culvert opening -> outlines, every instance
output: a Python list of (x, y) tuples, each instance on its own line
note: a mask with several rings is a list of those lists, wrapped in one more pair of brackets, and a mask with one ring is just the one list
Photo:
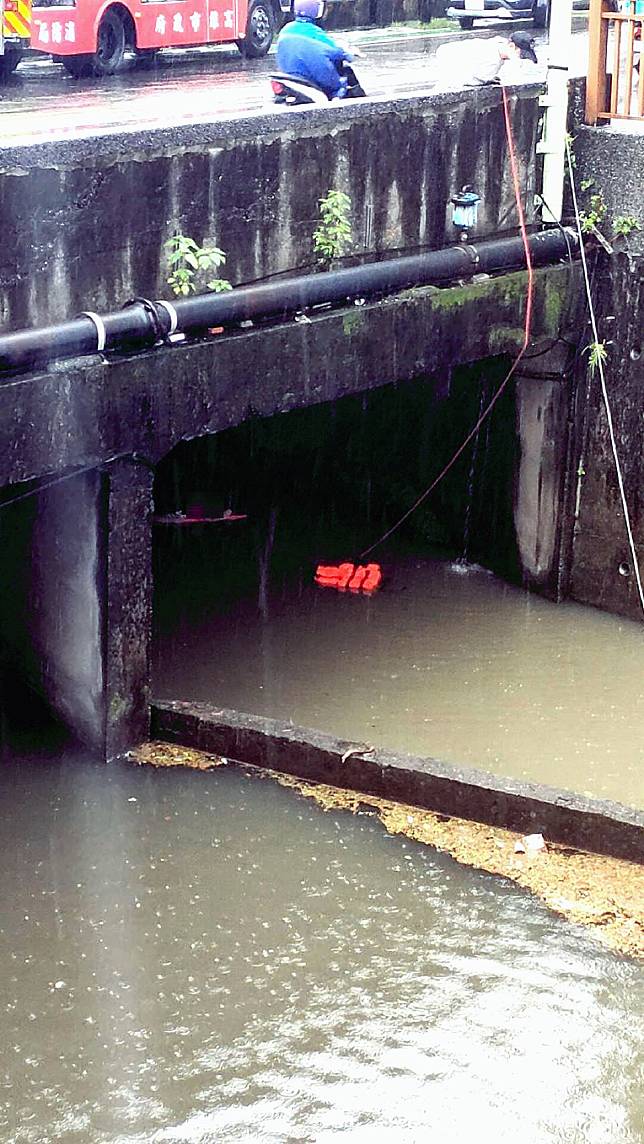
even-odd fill
[[(181, 443), (158, 467), (155, 485), (155, 684), (168, 694), (162, 649), (168, 639), (226, 616), (232, 623), (227, 640), (234, 637), (234, 615), (265, 615), (271, 603), (284, 607), (312, 591), (316, 564), (356, 561), (407, 512), (460, 446), (507, 372), (506, 359), (496, 359), (454, 371), (449, 378), (423, 379), (267, 418), (250, 415), (242, 425), (209, 437)], [(513, 387), (509, 387), (477, 435), (433, 493), (366, 560), (379, 562), (384, 572), (383, 593), (406, 591), (402, 566), (417, 558), (453, 562), (458, 572), (478, 564), (510, 580), (517, 579), (518, 567), (512, 512), (516, 447)]]
[(424, 380), (273, 418), (250, 417), (242, 427), (181, 445), (158, 466), (154, 499), (157, 518), (188, 511), (214, 519), (212, 524), (157, 523), (154, 530), (154, 622), (152, 695), (157, 699), (197, 701), (326, 733), (351, 745), (361, 744), (628, 802), (638, 802), (640, 629), (610, 626), (592, 610), (563, 608), (525, 592), (518, 582), (513, 519), (513, 486), (517, 455), (513, 386), (509, 386), (481, 433), (430, 498), (387, 543), (373, 553), (386, 574), (382, 587), (372, 596), (329, 590), (313, 583), (316, 564), (354, 558), (396, 521), (454, 453), (505, 372), (505, 363), (494, 360), (441, 379)]
[[(221, 596), (231, 599), (254, 586), (308, 577), (318, 560), (356, 559), (404, 515), (456, 451), (507, 372), (507, 361), (497, 359), (455, 371), (449, 379), (421, 380), (267, 418), (250, 415), (242, 425), (210, 437), (182, 443), (159, 465), (155, 486), (156, 551), (169, 553), (157, 562), (156, 579), (163, 581), (164, 567), (182, 565), (181, 552), (192, 545), (192, 528), (199, 528), (197, 550), (212, 559)], [(518, 565), (512, 515), (512, 486), (516, 455), (514, 397), (510, 386), (476, 437), (433, 493), (417, 508), (386, 543), (375, 548), (373, 558), (392, 566), (401, 553), (441, 556), (478, 562), (511, 580), (517, 576)]]

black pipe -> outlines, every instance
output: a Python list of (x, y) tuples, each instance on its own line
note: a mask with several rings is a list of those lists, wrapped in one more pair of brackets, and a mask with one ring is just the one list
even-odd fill
[[(446, 283), (478, 273), (495, 273), (525, 267), (525, 253), (521, 237), (485, 241), (475, 245), (461, 244), (427, 253), (327, 272), (295, 277), (276, 282), (239, 288), (225, 293), (208, 293), (164, 303), (136, 299), (120, 311), (103, 315), (83, 315), (54, 326), (0, 335), (0, 374), (32, 369), (54, 360), (114, 350), (127, 351), (150, 346), (174, 332), (199, 333), (210, 327), (236, 325), (243, 321), (264, 318), (279, 319), (319, 304), (341, 304), (355, 298), (388, 294), (413, 286)], [(540, 266), (569, 258), (577, 248), (577, 235), (568, 229), (549, 230), (530, 235), (529, 242), (533, 265)]]

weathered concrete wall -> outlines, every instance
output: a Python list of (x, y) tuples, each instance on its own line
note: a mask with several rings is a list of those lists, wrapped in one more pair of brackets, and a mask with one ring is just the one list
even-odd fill
[[(212, 433), (240, 424), (250, 413), (267, 416), (435, 373), (448, 372), (453, 366), (516, 351), (522, 339), (526, 272), (517, 272), (463, 286), (418, 288), (357, 308), (319, 312), (306, 324), (289, 322), (101, 362), (89, 358), (0, 385), (0, 486), (137, 454), (156, 462), (180, 440)], [(547, 343), (559, 333), (559, 313), (548, 303), (553, 290), (577, 293), (577, 267), (555, 266), (536, 270), (533, 335)]]
[[(644, 151), (640, 132), (600, 128), (575, 127), (576, 184), (582, 208), (587, 207), (589, 195), (601, 193), (607, 209), (602, 228), (614, 244), (615, 254), (608, 255), (599, 249), (590, 253), (591, 287), (600, 342), (607, 343), (606, 381), (640, 570), (644, 569), (644, 455), (642, 447), (644, 372)], [(595, 339), (587, 317), (576, 333), (580, 348), (575, 379), (576, 401), (572, 414), (573, 438), (569, 469), (569, 490), (565, 503), (567, 551), (563, 563), (569, 572), (564, 591), (575, 599), (640, 620), (642, 615), (619, 492), (616, 469), (598, 374), (589, 374), (587, 349)], [(625, 237), (614, 238), (614, 221), (621, 216), (632, 216), (640, 226)], [(593, 179), (592, 185), (584, 192), (582, 182)]]
[[(579, 359), (575, 416), (575, 448), (571, 464), (572, 488), (568, 507), (571, 543), (569, 593), (575, 599), (642, 620), (642, 614), (628, 541), (608, 423), (598, 375), (589, 373), (587, 353)], [(607, 342), (606, 380), (618, 452), (640, 569), (644, 569), (644, 453), (643, 449), (644, 371), (644, 257), (624, 254), (610, 256), (599, 255), (592, 280), (600, 339)], [(587, 326), (586, 345), (592, 341), (592, 333)]]
[[(580, 126), (575, 128), (574, 149), (578, 185), (577, 190), (581, 200), (581, 206), (585, 206), (590, 195), (601, 193), (607, 208), (607, 218), (603, 228), (610, 232), (613, 221), (621, 216), (631, 216), (639, 223), (639, 228), (632, 231), (628, 237), (628, 249), (634, 253), (644, 253), (644, 150), (641, 133), (617, 132), (605, 129)], [(592, 178), (593, 182), (586, 192), (582, 189), (581, 183)]]
[(0, 664), (14, 694), (13, 707), (27, 693), (38, 704), (42, 701), (58, 720), (81, 741), (102, 756), (112, 757), (147, 736), (149, 692), (149, 637), (151, 621), (151, 546), (152, 470), (135, 461), (122, 459), (104, 468), (67, 476), (59, 483), (48, 482), (15, 504), (4, 505), (0, 516), (3, 543), (0, 557), (5, 591), (0, 603)]
[(94, 470), (37, 493), (37, 511), (31, 537), (31, 559), (22, 576), (28, 581), (29, 624), (25, 636), (30, 637), (40, 670), (37, 684), (53, 708), (66, 725), (74, 728), (84, 742), (102, 746), (104, 715), (104, 673), (102, 659), (102, 599), (103, 595), (102, 550), (103, 481), (100, 474)]
[[(164, 244), (177, 231), (222, 245), (228, 253), (227, 274), (235, 285), (313, 262), (311, 236), (317, 221), (319, 199), (333, 186), (351, 193), (356, 254), (443, 246), (452, 239), (450, 196), (468, 182), (482, 195), (478, 236), (496, 233), (516, 226), (516, 210), (509, 171), (500, 90), (485, 90), (407, 100), (372, 100), (329, 109), (295, 109), (276, 115), (48, 145), (0, 149), (0, 216), (12, 224), (4, 229), (0, 258), (0, 325), (6, 329), (56, 322), (85, 309), (110, 310), (134, 295), (169, 296)], [(513, 121), (526, 205), (531, 210), (534, 186), (534, 148), (539, 112), (536, 88), (522, 86), (513, 97)]]

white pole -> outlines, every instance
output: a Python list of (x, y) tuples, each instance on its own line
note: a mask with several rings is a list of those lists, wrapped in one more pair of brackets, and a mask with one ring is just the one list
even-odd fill
[(540, 102), (546, 108), (543, 136), (536, 150), (544, 156), (542, 192), (543, 200), (542, 220), (547, 223), (556, 223), (561, 221), (563, 197), (567, 115), (568, 111), (568, 81), (572, 34), (572, 20), (573, 0), (551, 0), (550, 7), (549, 40), (549, 58), (547, 76), (547, 90)]

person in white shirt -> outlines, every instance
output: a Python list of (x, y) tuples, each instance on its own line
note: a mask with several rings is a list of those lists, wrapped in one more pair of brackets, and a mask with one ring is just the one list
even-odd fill
[[(435, 55), (435, 85), (442, 90), (458, 90), (464, 87), (475, 87), (497, 82), (501, 78), (500, 74), (506, 63), (516, 64), (524, 60), (537, 65), (537, 58), (533, 39), (528, 32), (518, 31), (509, 37), (475, 38), (455, 41), (440, 46)], [(511, 70), (512, 76), (518, 76), (518, 69), (514, 66)], [(533, 76), (521, 76), (524, 80)]]

